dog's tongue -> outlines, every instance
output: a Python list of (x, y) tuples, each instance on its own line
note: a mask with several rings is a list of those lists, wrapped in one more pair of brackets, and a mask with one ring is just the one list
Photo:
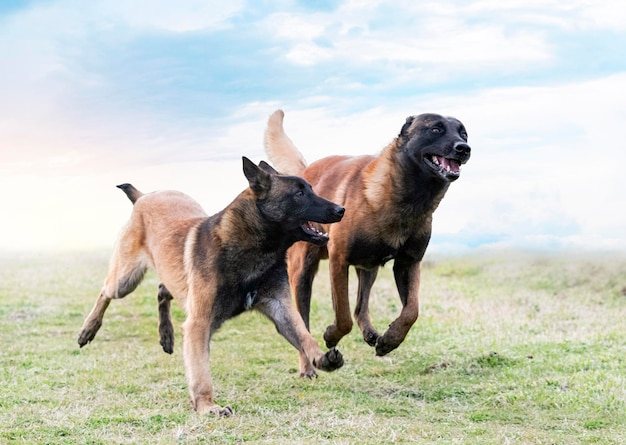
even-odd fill
[(449, 159), (439, 156), (437, 156), (440, 165), (443, 167), (447, 170), (455, 173), (459, 173), (460, 171), (460, 165), (457, 161), (453, 159)]

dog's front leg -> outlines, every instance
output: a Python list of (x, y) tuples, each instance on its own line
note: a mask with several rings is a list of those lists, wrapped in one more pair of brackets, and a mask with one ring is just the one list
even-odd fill
[(183, 338), (183, 351), (186, 374), (188, 383), (192, 407), (200, 414), (214, 414), (224, 416), (229, 416), (233, 414), (233, 410), (228, 406), (223, 408), (214, 403), (211, 377), (209, 365), (210, 333), (210, 328), (209, 319), (202, 317), (197, 317), (192, 315), (182, 324)]
[(397, 258), (394, 264), (394, 276), (403, 307), (399, 316), (390, 325), (385, 334), (379, 337), (376, 343), (376, 353), (379, 357), (385, 355), (399, 346), (404, 340), (410, 329), (417, 319), (419, 314), (419, 299), (418, 295), (420, 280), (420, 261), (414, 262), (407, 259), (405, 260)]
[[(305, 324), (306, 328), (310, 331), (309, 321), (312, 290), (312, 283), (318, 269), (319, 263), (319, 248), (308, 243), (297, 243), (290, 248), (288, 256), (288, 276), (292, 292), (295, 298), (297, 309)], [(299, 366), (300, 376), (310, 378), (316, 375), (315, 367), (303, 351), (299, 351)]]
[(228, 406), (223, 408), (214, 403), (209, 361), (210, 344), (212, 318), (212, 310), (215, 299), (215, 292), (209, 292), (210, 286), (191, 286), (187, 299), (187, 308), (188, 316), (182, 326), (183, 336), (183, 353), (186, 375), (193, 408), (200, 414), (214, 414), (224, 416), (229, 416), (233, 414), (233, 410)]
[(340, 352), (334, 348), (325, 353), (322, 351), (317, 342), (311, 335), (307, 329), (299, 313), (292, 303), (290, 295), (287, 291), (286, 293), (277, 297), (261, 298), (256, 308), (273, 321), (279, 333), (285, 337), (314, 367), (300, 377), (312, 378), (317, 376), (315, 368), (325, 371), (333, 371), (343, 366), (343, 358)]

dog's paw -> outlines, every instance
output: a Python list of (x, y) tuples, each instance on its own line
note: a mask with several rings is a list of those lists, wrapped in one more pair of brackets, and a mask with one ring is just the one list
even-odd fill
[(326, 332), (324, 335), (325, 344), (327, 348), (333, 348), (337, 346), (338, 342), (338, 341), (335, 340), (330, 338)]
[(102, 324), (101, 322), (96, 321), (90, 323), (81, 330), (78, 337), (77, 342), (81, 348), (92, 341), (95, 337)]
[(222, 407), (216, 404), (212, 404), (206, 405), (198, 406), (196, 410), (198, 414), (205, 415), (214, 415), (220, 417), (229, 417), (234, 415), (233, 409), (229, 406)]
[(168, 353), (169, 354), (173, 354), (174, 346), (174, 340), (173, 336), (162, 336), (160, 340), (160, 344), (162, 347), (164, 352)]
[[(313, 364), (311, 360), (308, 358), (304, 352), (300, 352), (299, 357), (299, 372), (300, 378), (306, 378), (311, 380), (317, 377), (317, 373)], [(320, 356), (324, 353), (320, 351)]]
[(373, 347), (376, 346), (377, 342), (380, 337), (380, 334), (374, 330), (367, 330), (363, 332), (363, 338), (364, 340), (368, 345)]
[(383, 356), (387, 354), (395, 349), (400, 345), (397, 344), (393, 344), (387, 341), (384, 335), (378, 337), (375, 344), (376, 356)]
[(317, 368), (324, 371), (333, 371), (342, 367), (344, 363), (343, 356), (336, 348), (332, 348), (327, 352), (318, 360), (313, 360), (313, 365)]
[(300, 378), (306, 378), (310, 380), (317, 378), (317, 373), (314, 368), (310, 368), (312, 369), (301, 370), (300, 373)]
[(174, 330), (172, 325), (170, 321), (170, 323), (165, 323), (160, 326), (159, 325), (160, 343), (164, 352), (169, 353), (167, 354), (172, 354), (174, 349)]
[(220, 409), (218, 415), (222, 417), (229, 417), (234, 416), (234, 410), (228, 405)]
[(91, 341), (93, 338), (93, 336), (89, 337), (89, 334), (84, 331), (81, 331), (79, 335), (77, 340), (78, 344), (81, 348)]
[(343, 336), (343, 335), (339, 333), (335, 325), (329, 325), (326, 329), (323, 337), (327, 348), (331, 349), (336, 347), (339, 341)]

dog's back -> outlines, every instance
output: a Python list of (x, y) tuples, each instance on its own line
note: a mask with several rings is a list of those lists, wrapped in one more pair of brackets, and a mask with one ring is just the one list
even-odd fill
[[(167, 284), (167, 288), (174, 296), (186, 295), (186, 285), (185, 272), (182, 267), (172, 267), (172, 263), (184, 264), (186, 252), (187, 241), (199, 224), (208, 218), (207, 214), (196, 200), (181, 192), (170, 190), (164, 190), (139, 195), (135, 201), (130, 220), (127, 226), (125, 240), (131, 240), (134, 245), (132, 248), (143, 252), (142, 256), (155, 268), (162, 282)], [(131, 190), (131, 195), (136, 196)]]

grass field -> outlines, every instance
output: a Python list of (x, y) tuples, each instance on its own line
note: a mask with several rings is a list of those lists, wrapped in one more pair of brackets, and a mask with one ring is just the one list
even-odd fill
[[(626, 255), (596, 256), (507, 255), (453, 258), (427, 257), (422, 274), (421, 315), (402, 347), (383, 358), (377, 358), (356, 329), (338, 345), (347, 362), (343, 368), (332, 374), (321, 373), (315, 382), (297, 378), (297, 354), (262, 316), (249, 312), (227, 323), (213, 338), (211, 357), (213, 378), (218, 404), (230, 404), (237, 414), (230, 418), (200, 417), (190, 409), (181, 356), (181, 309), (174, 304), (176, 342), (173, 356), (163, 353), (158, 342), (156, 292), (157, 278), (151, 274), (135, 293), (110, 305), (104, 324), (94, 342), (80, 350), (76, 343), (77, 333), (96, 296), (106, 272), (108, 253), (2, 256), (0, 260), (0, 444), (326, 443), (331, 444), (435, 443), (448, 444), (626, 444)], [(371, 301), (372, 317), (381, 330), (397, 315), (399, 304), (388, 265), (379, 276)], [(316, 283), (311, 327), (318, 341), (332, 316), (325, 264)]]

